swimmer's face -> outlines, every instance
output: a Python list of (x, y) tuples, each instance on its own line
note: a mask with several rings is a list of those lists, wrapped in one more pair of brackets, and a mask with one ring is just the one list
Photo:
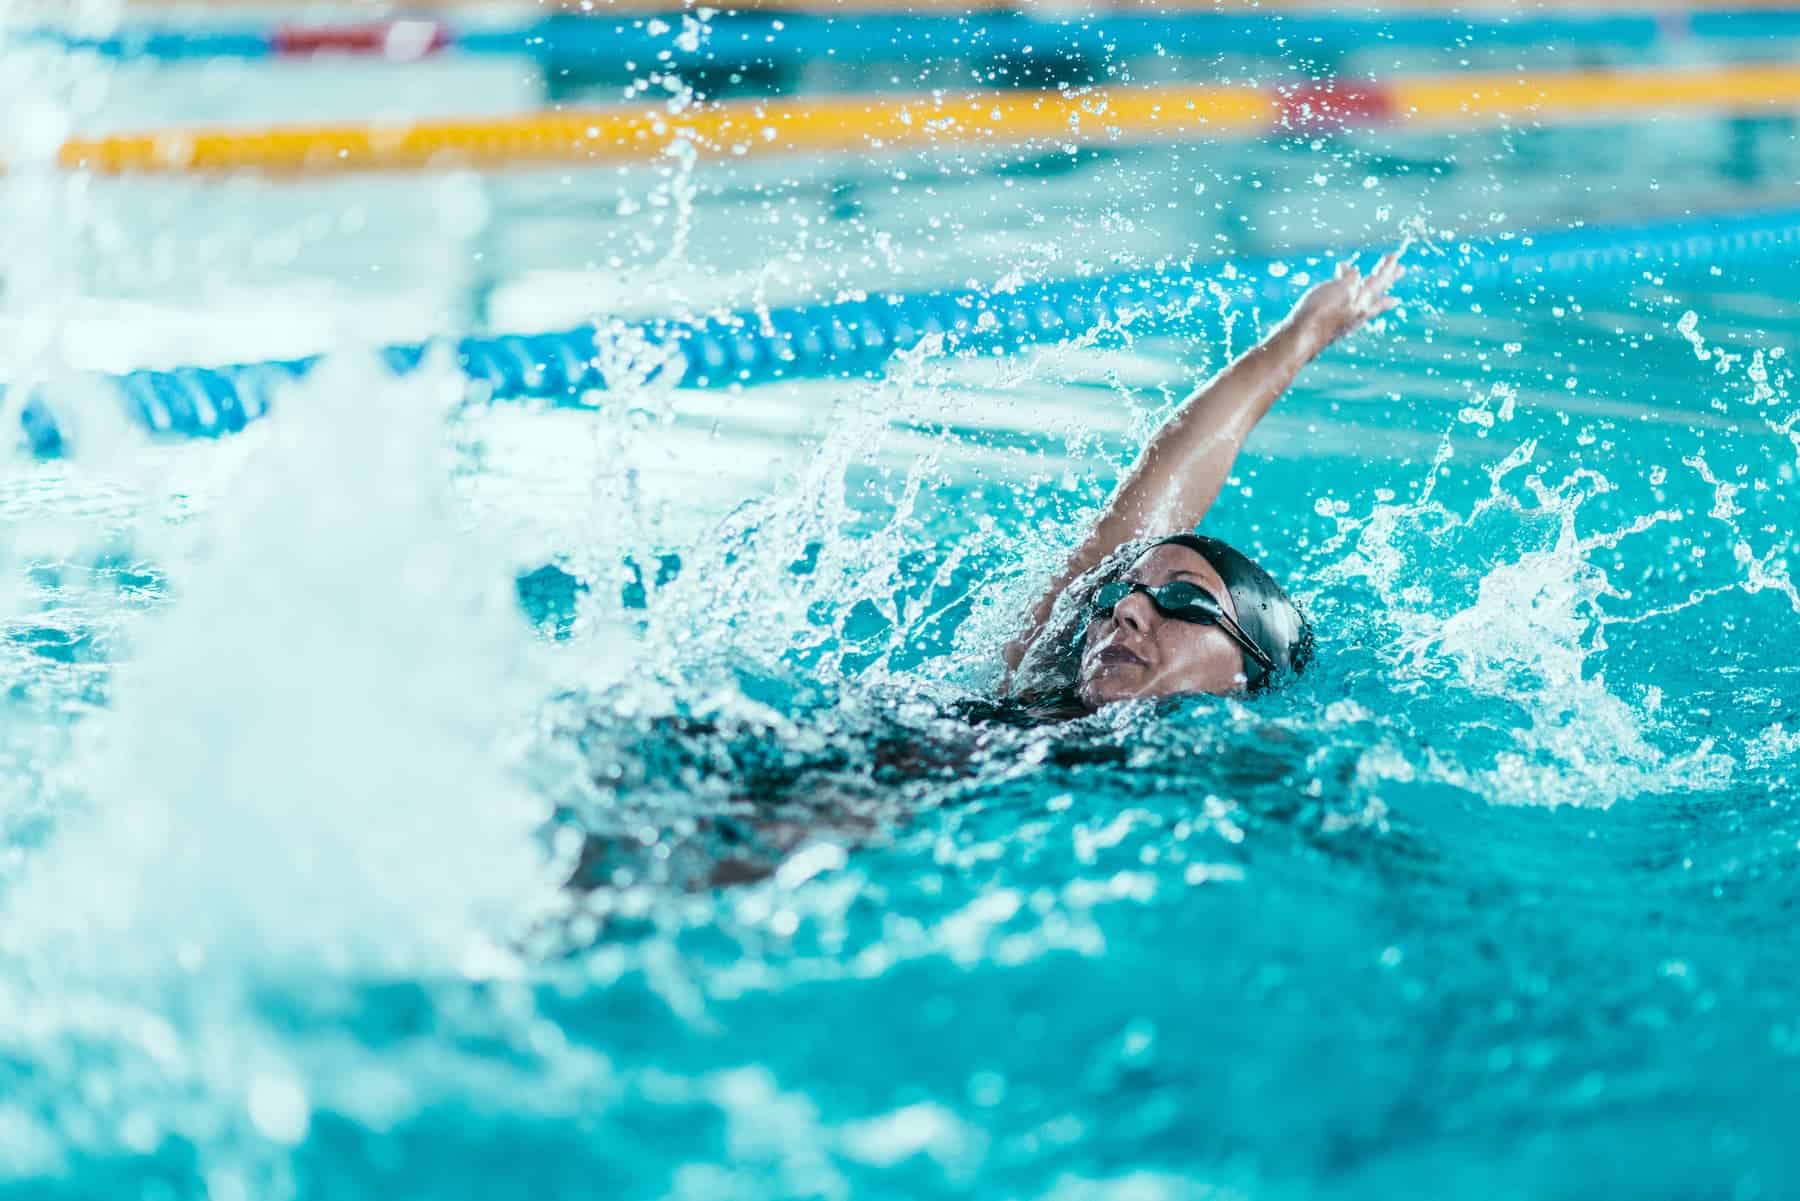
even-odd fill
[[(1201, 625), (1162, 616), (1143, 593), (1136, 591), (1119, 602), (1109, 617), (1090, 620), (1083, 639), (1079, 692), (1089, 709), (1128, 699), (1199, 693), (1225, 694), (1245, 688), (1244, 659), (1237, 644), (1216, 624)], [(1182, 545), (1155, 546), (1135, 560), (1121, 578), (1156, 588), (1177, 580), (1195, 584), (1212, 594), (1235, 622), (1238, 614), (1223, 580), (1204, 556)]]

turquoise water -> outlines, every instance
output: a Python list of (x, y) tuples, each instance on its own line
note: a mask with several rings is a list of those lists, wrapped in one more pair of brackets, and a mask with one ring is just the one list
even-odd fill
[[(1161, 412), (1270, 315), (1206, 309), (1179, 338), (1102, 337), (1002, 361), (918, 353), (877, 381), (812, 381), (715, 396), (643, 389), (588, 412), (462, 410), (444, 372), (396, 383), (346, 353), (251, 434), (210, 445), (102, 442), (66, 464), (10, 460), (0, 481), (0, 905), (0, 1181), (17, 1197), (1560, 1197), (1782, 1197), (1795, 1191), (1800, 995), (1789, 927), (1800, 833), (1787, 798), (1800, 749), (1790, 567), (1796, 434), (1787, 262), (1420, 305), (1314, 366), (1257, 435), (1209, 528), (1262, 553), (1317, 619), (1318, 668), (1279, 696), (1120, 707), (1063, 728), (970, 727), (954, 706), (990, 684), (1006, 624)], [(783, 165), (223, 188), (200, 221), (193, 184), (88, 188), (52, 216), (12, 179), (8, 256), (11, 373), (48, 323), (75, 364), (283, 353), (466, 323), (537, 328), (592, 307), (778, 300), (899, 277), (916, 287), (1203, 251), (1212, 256), (1420, 234), (1414, 254), (1448, 253), (1474, 233), (1770, 201), (1788, 194), (1794, 157), (1789, 123), (1665, 122), (1650, 127), (1040, 156), (1021, 162)], [(23, 279), (46, 281), (55, 304), (23, 306)]]

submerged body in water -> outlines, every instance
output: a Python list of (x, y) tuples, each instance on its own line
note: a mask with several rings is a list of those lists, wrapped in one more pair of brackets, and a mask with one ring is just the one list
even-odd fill
[(846, 848), (880, 845), (934, 812), (955, 808), (1010, 780), (1141, 773), (1152, 757), (1163, 766), (1158, 787), (1188, 786), (1229, 793), (1268, 786), (1305, 766), (1309, 741), (1223, 698), (1197, 696), (1148, 699), (1052, 721), (1014, 702), (967, 696), (924, 697), (888, 689), (780, 716), (643, 717), (629, 723), (591, 722), (566, 732), (592, 764), (631, 764), (629, 773), (604, 780), (609, 801), (603, 814), (586, 815), (581, 856), (568, 881), (576, 889), (641, 887), (688, 891), (764, 880), (807, 843)]

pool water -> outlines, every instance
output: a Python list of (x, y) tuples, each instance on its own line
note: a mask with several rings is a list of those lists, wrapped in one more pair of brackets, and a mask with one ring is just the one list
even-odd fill
[[(1790, 1115), (1800, 1098), (1800, 971), (1790, 934), (1800, 830), (1788, 800), (1800, 749), (1790, 550), (1800, 419), (1792, 394), (1790, 264), (1774, 261), (1422, 301), (1314, 365), (1256, 435), (1208, 528), (1259, 553), (1315, 616), (1317, 666), (1280, 695), (1120, 706), (1060, 728), (970, 725), (957, 706), (992, 686), (997, 643), (1161, 413), (1274, 315), (1205, 306), (1178, 335), (1110, 332), (1004, 359), (920, 349), (875, 380), (790, 382), (731, 394), (645, 386), (582, 412), (463, 407), (447, 363), (397, 382), (347, 350), (244, 436), (198, 445), (104, 437), (65, 462), (10, 459), (0, 480), (0, 1178), (16, 1197), (1562, 1197), (1784, 1197), (1800, 1186)], [(1448, 254), (1477, 233), (1767, 203), (1793, 178), (1790, 122), (1663, 121), (1649, 126), (960, 159), (392, 179), (313, 185), (63, 185), (28, 171), (7, 179), (7, 370), (238, 359), (473, 325), (538, 329), (599, 311), (788, 300), (866, 286), (994, 284), (1100, 265), (1414, 239), (1414, 255)]]

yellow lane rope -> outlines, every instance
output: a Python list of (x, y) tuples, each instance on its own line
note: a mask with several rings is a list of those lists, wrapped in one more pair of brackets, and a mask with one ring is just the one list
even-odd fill
[(1247, 135), (1294, 123), (1331, 124), (1333, 109), (1352, 126), (1426, 124), (1434, 127), (1574, 121), (1659, 112), (1759, 112), (1800, 107), (1800, 66), (1768, 65), (1656, 70), (1454, 74), (1402, 77), (1385, 84), (1355, 82), (1306, 86), (1286, 92), (1242, 86), (1175, 86), (1118, 88), (1066, 95), (1057, 92), (998, 91), (943, 98), (914, 95), (778, 97), (704, 104), (676, 113), (654, 106), (594, 108), (486, 119), (280, 127), (255, 130), (181, 129), (70, 140), (59, 153), (61, 166), (102, 174), (261, 171), (288, 174), (446, 166), (611, 162), (652, 158), (679, 140), (721, 157), (774, 153), (878, 151), (958, 144), (1082, 143), (1119, 138), (1196, 139)]
[(782, 97), (704, 105), (676, 114), (654, 107), (571, 110), (485, 120), (297, 127), (256, 130), (178, 130), (71, 140), (58, 155), (62, 166), (103, 173), (221, 171), (252, 169), (285, 172), (423, 167), (441, 163), (494, 166), (512, 163), (599, 162), (650, 158), (680, 139), (722, 156), (774, 152), (870, 150), (972, 142), (1011, 144), (1042, 139), (1082, 141), (1117, 133), (1154, 132), (1186, 137), (1260, 127), (1271, 121), (1276, 107), (1266, 94), (1247, 87), (1122, 89), (1066, 97), (1058, 92), (986, 92), (950, 99), (915, 96)]
[(1465, 120), (1518, 118), (1555, 122), (1649, 113), (1714, 112), (1748, 113), (1800, 106), (1800, 66), (1752, 65), (1689, 69), (1545, 72), (1520, 76), (1492, 73), (1396, 78), (1383, 89), (1398, 118), (1422, 120), (1440, 126)]

